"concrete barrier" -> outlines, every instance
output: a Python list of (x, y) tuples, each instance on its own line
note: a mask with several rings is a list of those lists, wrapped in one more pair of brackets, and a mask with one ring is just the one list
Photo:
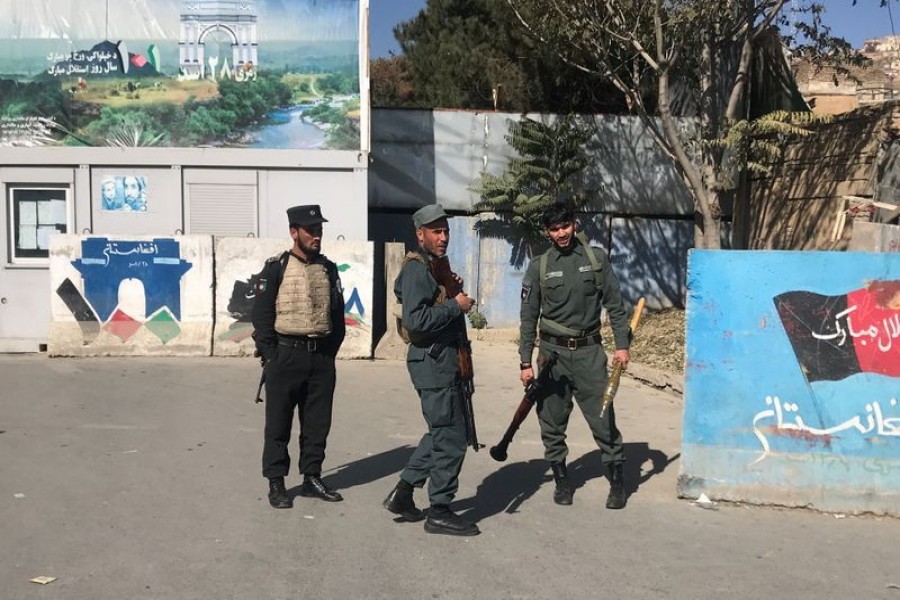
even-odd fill
[(400, 335), (397, 327), (396, 316), (401, 306), (397, 301), (393, 290), (394, 282), (399, 274), (405, 254), (405, 245), (401, 243), (385, 243), (385, 267), (386, 295), (386, 332), (379, 341), (374, 353), (375, 359), (396, 360), (405, 360), (407, 347)]
[[(252, 355), (254, 348), (251, 319), (254, 283), (267, 258), (279, 255), (290, 247), (290, 240), (226, 237), (217, 237), (215, 241), (216, 271), (216, 315), (213, 353), (217, 356), (239, 356)], [(370, 358), (372, 354), (372, 323), (370, 311), (373, 299), (373, 273), (374, 255), (372, 242), (328, 241), (322, 252), (338, 266), (344, 291), (347, 336), (338, 357), (342, 359)]]
[(816, 508), (829, 511), (900, 515), (900, 255), (871, 253), (694, 251), (690, 254), (688, 271), (687, 346), (682, 463), (677, 492), (691, 498), (705, 493), (712, 499)]
[(900, 226), (880, 223), (858, 221), (853, 223), (852, 236), (848, 246), (848, 251), (865, 252), (889, 252), (900, 253)]
[(212, 295), (213, 275), (213, 257), (212, 238), (205, 236), (95, 236), (57, 235), (50, 239), (51, 321), (48, 339), (48, 352), (51, 356), (154, 355), (201, 356), (210, 354), (213, 323)]

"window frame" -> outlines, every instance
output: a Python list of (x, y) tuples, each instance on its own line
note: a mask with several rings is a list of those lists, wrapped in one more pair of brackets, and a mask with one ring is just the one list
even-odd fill
[(74, 209), (72, 185), (64, 183), (59, 184), (47, 183), (15, 183), (7, 182), (5, 186), (5, 196), (7, 208), (8, 235), (7, 254), (7, 264), (15, 266), (41, 266), (48, 267), (50, 260), (48, 248), (46, 256), (22, 256), (18, 254), (17, 243), (19, 224), (17, 217), (19, 205), (15, 198), (16, 192), (22, 191), (37, 192), (63, 192), (64, 197), (66, 221), (65, 220), (66, 234), (73, 233), (74, 221)]

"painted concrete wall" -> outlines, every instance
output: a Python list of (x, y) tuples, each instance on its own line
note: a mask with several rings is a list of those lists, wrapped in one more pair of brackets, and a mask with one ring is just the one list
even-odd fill
[(693, 251), (688, 260), (687, 343), (682, 469), (678, 485), (681, 496), (696, 497), (702, 492), (713, 498), (754, 503), (805, 506), (831, 511), (888, 513), (900, 517), (900, 255), (870, 253)]
[[(200, 355), (239, 356), (253, 354), (251, 314), (253, 281), (268, 257), (278, 255), (290, 246), (289, 240), (193, 236), (162, 238), (150, 236), (66, 236), (54, 236), (51, 248), (50, 275), (52, 292), (49, 349), (50, 355), (85, 356), (112, 355)], [(334, 242), (326, 247), (326, 255), (338, 265), (344, 290), (347, 336), (338, 358), (369, 358), (372, 346), (371, 310), (374, 251), (370, 242)]]
[[(216, 317), (213, 353), (217, 356), (235, 356), (252, 355), (255, 347), (252, 338), (251, 312), (254, 300), (253, 293), (255, 280), (267, 258), (279, 255), (290, 247), (290, 239), (266, 239), (222, 237), (215, 239), (216, 274), (215, 303)], [(344, 293), (347, 335), (338, 356), (342, 359), (369, 358), (372, 354), (372, 317), (374, 252), (371, 242), (336, 241), (323, 244), (323, 253), (338, 266)]]
[(887, 252), (900, 253), (900, 226), (881, 223), (859, 221), (852, 224), (852, 236), (848, 246), (848, 251), (861, 252)]
[[(228, 186), (251, 185), (257, 198), (244, 208), (257, 217), (246, 221), (248, 236), (289, 239), (286, 208), (297, 204), (318, 203), (329, 222), (323, 234), (326, 248), (338, 240), (365, 241), (368, 237), (366, 197), (367, 193), (367, 172), (364, 154), (326, 151), (296, 154), (310, 159), (303, 169), (293, 168), (259, 170), (160, 166), (160, 159), (166, 157), (190, 158), (191, 152), (178, 150), (147, 154), (142, 147), (125, 151), (97, 148), (94, 154), (75, 153), (87, 162), (80, 167), (43, 167), (39, 161), (53, 162), (49, 149), (24, 149), (39, 151), (34, 166), (0, 167), (0, 191), (7, 198), (10, 185), (49, 185), (67, 187), (70, 196), (67, 234), (90, 234), (118, 239), (166, 238), (190, 231), (191, 213), (190, 189), (192, 185), (219, 186), (223, 195), (232, 194)], [(51, 315), (46, 289), (50, 286), (49, 262), (46, 258), (29, 265), (14, 264), (9, 252), (11, 227), (8, 207), (0, 213), (0, 230), (6, 251), (0, 262), (0, 352), (38, 352), (48, 339)], [(111, 176), (139, 175), (148, 181), (149, 198), (146, 213), (103, 211), (99, 184)], [(226, 232), (205, 229), (202, 234), (235, 235), (230, 231)], [(260, 151), (274, 161), (283, 155)], [(14, 150), (0, 148), (0, 165), (4, 154)], [(90, 161), (104, 165), (91, 168)], [(135, 169), (134, 164), (146, 165)]]
[(212, 238), (208, 236), (157, 237), (153, 236), (93, 236), (57, 235), (52, 238), (50, 248), (50, 270), (51, 318), (48, 348), (50, 355), (81, 356), (116, 355), (209, 355), (211, 347), (213, 308), (212, 302), (213, 260)]

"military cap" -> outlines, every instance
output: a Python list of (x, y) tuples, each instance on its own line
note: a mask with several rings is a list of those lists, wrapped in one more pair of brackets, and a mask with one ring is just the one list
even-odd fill
[(452, 218), (444, 210), (441, 204), (433, 204), (421, 208), (413, 214), (413, 223), (415, 228), (418, 229), (423, 226), (443, 218)]
[(322, 216), (320, 206), (318, 205), (302, 205), (289, 208), (287, 211), (289, 225), (294, 226), (301, 226), (301, 227), (319, 224), (329, 221)]

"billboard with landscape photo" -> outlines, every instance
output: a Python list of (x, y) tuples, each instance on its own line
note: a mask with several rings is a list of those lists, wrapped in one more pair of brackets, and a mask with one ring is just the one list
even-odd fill
[(195, 148), (200, 147), (356, 150), (360, 148), (359, 0), (0, 0), (5, 17), (0, 24), (0, 146), (86, 146)]

